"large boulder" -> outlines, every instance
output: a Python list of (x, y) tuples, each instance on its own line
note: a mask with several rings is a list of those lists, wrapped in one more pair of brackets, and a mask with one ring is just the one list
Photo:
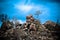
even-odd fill
[(53, 31), (56, 25), (56, 23), (51, 21), (46, 21), (44, 24), (44, 26), (48, 29)]
[(56, 23), (51, 21), (47, 21), (43, 24), (46, 26), (49, 25), (50, 27), (50, 25), (54, 27), (55, 27)]

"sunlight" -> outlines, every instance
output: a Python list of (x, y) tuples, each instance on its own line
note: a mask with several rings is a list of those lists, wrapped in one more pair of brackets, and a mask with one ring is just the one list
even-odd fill
[(25, 12), (30, 12), (28, 11), (32, 10), (33, 7), (29, 5), (17, 5), (16, 7), (17, 9), (22, 11)]

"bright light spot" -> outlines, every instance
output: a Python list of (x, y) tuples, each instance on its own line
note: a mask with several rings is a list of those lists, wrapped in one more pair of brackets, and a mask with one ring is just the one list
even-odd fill
[(32, 10), (33, 7), (29, 5), (17, 5), (16, 8), (24, 12), (30, 12), (28, 11)]
[(25, 21), (19, 20), (17, 21), (22, 24), (26, 22)]
[[(28, 14), (28, 12), (32, 12), (30, 11), (34, 12), (39, 10), (43, 13), (42, 14), (46, 15), (45, 14), (49, 15), (46, 13), (49, 13), (49, 9), (45, 6), (41, 5), (26, 5), (22, 4), (18, 4), (14, 6), (16, 7), (15, 8), (19, 10), (20, 11), (24, 12), (24, 13)], [(32, 10), (33, 10), (34, 11), (32, 11)]]
[(10, 22), (14, 22), (12, 23), (17, 22), (22, 24), (26, 22), (27, 21), (17, 20), (16, 21), (10, 20)]

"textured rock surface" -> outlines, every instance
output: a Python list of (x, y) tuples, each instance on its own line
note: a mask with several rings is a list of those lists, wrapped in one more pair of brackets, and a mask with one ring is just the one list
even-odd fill
[(52, 36), (51, 32), (44, 31), (40, 31), (34, 32), (36, 31), (27, 32), (29, 31), (24, 31), (21, 29), (9, 29), (9, 30), (2, 34), (1, 34), (0, 38), (4, 38), (4, 40), (56, 40), (56, 37)]
[[(32, 15), (26, 17), (27, 20), (26, 20), (26, 23), (25, 24), (22, 24), (20, 25), (19, 23), (18, 25), (15, 26), (16, 28), (13, 28), (13, 24), (11, 24), (10, 22), (9, 23), (8, 22), (7, 23), (3, 23), (2, 28), (0, 29), (0, 40), (56, 40), (58, 38), (58, 36), (56, 36), (55, 31), (53, 30), (56, 24), (50, 21), (47, 21), (44, 25), (40, 23), (38, 20), (36, 20), (32, 17)], [(33, 27), (34, 31), (29, 31), (29, 29)], [(31, 26), (32, 23), (34, 24), (34, 26)], [(7, 24), (10, 24), (7, 26)], [(36, 30), (34, 28), (36, 28)], [(26, 30), (27, 27), (27, 30)], [(12, 25), (12, 26), (11, 25)], [(22, 25), (22, 26), (21, 25)], [(31, 27), (30, 26), (31, 26)], [(21, 28), (22, 27), (22, 28)], [(24, 30), (23, 30), (24, 29)]]

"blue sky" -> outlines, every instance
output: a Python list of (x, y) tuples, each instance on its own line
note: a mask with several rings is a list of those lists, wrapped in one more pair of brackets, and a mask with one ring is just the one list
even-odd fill
[(42, 22), (40, 23), (44, 23), (48, 20), (50, 20), (56, 22), (56, 19), (59, 19), (60, 21), (59, 17), (60, 19), (60, 6), (59, 8), (60, 4), (60, 1), (58, 0), (0, 0), (0, 10), (1, 8), (0, 13), (4, 13), (8, 15), (10, 18), (11, 21), (13, 17), (17, 17), (15, 18), (23, 22), (25, 22), (26, 18), (27, 15), (31, 14), (35, 17), (33, 18), (36, 18), (35, 14), (37, 10), (40, 10), (41, 14), (40, 13), (39, 20)]

